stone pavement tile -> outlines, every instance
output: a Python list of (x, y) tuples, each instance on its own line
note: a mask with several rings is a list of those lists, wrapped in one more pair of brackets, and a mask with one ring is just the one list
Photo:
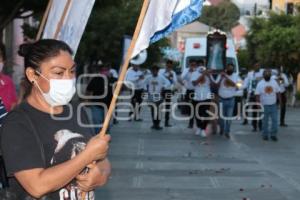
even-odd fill
[[(241, 126), (239, 120), (233, 123), (232, 140), (227, 140), (218, 136), (212, 136), (206, 140), (193, 135), (193, 130), (186, 129), (187, 122), (176, 122), (176, 126), (159, 131), (150, 130), (149, 110), (144, 110), (142, 115), (146, 119), (142, 122), (121, 122), (111, 129), (112, 140), (110, 148), (110, 157), (113, 167), (112, 178), (107, 186), (96, 191), (97, 199), (114, 200), (167, 200), (171, 199), (182, 200), (281, 200), (298, 200), (300, 195), (300, 177), (299, 172), (300, 162), (299, 158), (300, 148), (300, 137), (297, 133), (298, 129), (293, 126), (281, 131), (279, 143), (263, 142), (259, 133), (251, 133), (251, 126)], [(295, 110), (289, 110), (289, 124), (300, 124), (300, 113)]]
[(102, 196), (98, 199), (113, 200), (215, 200), (277, 200), (288, 200), (278, 191), (274, 189), (268, 188), (246, 189), (240, 192), (240, 188), (236, 189), (223, 189), (219, 188), (209, 189), (200, 189), (202, 188), (194, 189), (139, 189), (116, 189), (106, 188), (101, 191), (96, 191), (96, 196)]

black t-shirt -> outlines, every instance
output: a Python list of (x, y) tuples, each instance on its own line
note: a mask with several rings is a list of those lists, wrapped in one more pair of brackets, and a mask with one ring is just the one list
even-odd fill
[[(88, 121), (84, 111), (78, 113), (76, 104), (69, 104), (68, 106), (64, 106), (63, 112), (60, 114), (52, 116), (36, 109), (29, 104), (24, 102), (9, 114), (7, 116), (3, 124), (1, 135), (1, 146), (8, 174), (13, 178), (10, 178), (10, 184), (12, 188), (17, 194), (19, 200), (23, 199), (27, 194), (25, 190), (21, 187), (13, 176), (14, 173), (24, 170), (39, 168), (48, 168), (62, 163), (71, 159), (84, 149), (88, 141), (92, 136), (92, 130), (79, 125), (81, 123), (87, 125)], [(80, 192), (76, 186), (75, 181), (74, 181), (54, 193), (47, 195), (47, 199), (56, 200), (60, 199), (67, 200), (73, 199), (75, 200), (80, 199)], [(89, 195), (88, 200), (93, 200), (95, 199), (93, 191)], [(43, 158), (41, 150), (41, 143), (44, 153), (44, 160)], [(34, 130), (41, 142), (39, 143), (37, 138), (34, 133)], [(31, 126), (27, 117), (33, 122)]]
[[(113, 84), (118, 80), (112, 77), (107, 77), (107, 80), (104, 79), (106, 78), (100, 77), (94, 77), (89, 83), (86, 90), (89, 92), (91, 92), (94, 97), (95, 95), (95, 99), (91, 100), (94, 102), (104, 103), (108, 108), (109, 106), (113, 97)], [(97, 96), (104, 96), (101, 98), (97, 98)]]

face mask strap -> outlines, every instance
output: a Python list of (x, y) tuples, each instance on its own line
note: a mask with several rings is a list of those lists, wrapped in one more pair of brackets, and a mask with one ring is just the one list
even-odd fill
[(44, 93), (43, 90), (42, 90), (37, 82), (34, 82), (34, 83), (37, 87), (39, 91), (43, 94)]
[(49, 82), (51, 81), (43, 75), (41, 74), (42, 73), (37, 70), (35, 70), (36, 73)]

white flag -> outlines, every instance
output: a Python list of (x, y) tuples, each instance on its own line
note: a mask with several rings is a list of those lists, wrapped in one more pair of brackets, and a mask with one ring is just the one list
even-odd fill
[[(71, 0), (71, 4), (67, 12), (67, 14), (64, 20), (63, 25), (56, 39), (61, 40), (67, 43), (71, 47), (75, 54), (77, 50), (84, 31), (90, 15), (95, 2), (95, 0)], [(53, 0), (53, 1), (42, 38), (54, 38), (56, 30), (57, 30), (58, 24), (62, 17), (64, 9), (68, 1), (69, 0)]]
[(185, 25), (190, 23), (196, 19), (200, 16), (203, 5), (203, 0), (150, 0), (149, 6), (143, 22), (142, 28), (139, 35), (131, 58), (132, 58), (139, 54), (144, 49), (148, 48), (149, 44), (157, 41), (171, 33), (177, 29)]

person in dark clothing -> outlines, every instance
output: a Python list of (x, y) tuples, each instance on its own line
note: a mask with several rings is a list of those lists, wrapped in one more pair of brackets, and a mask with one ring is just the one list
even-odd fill
[[(5, 167), (4, 161), (2, 155), (1, 151), (0, 153), (0, 183), (2, 184), (2, 188), (7, 188), (9, 186), (8, 181), (8, 179)], [(4, 118), (7, 116), (7, 112), (0, 96), (0, 128), (1, 128)]]
[(88, 95), (94, 96), (93, 97), (92, 101), (96, 104), (91, 106), (93, 121), (95, 128), (97, 134), (100, 130), (102, 126), (106, 112), (109, 108), (111, 101), (113, 97), (113, 88), (114, 84), (117, 80), (110, 71), (110, 68), (106, 66), (97, 66), (100, 68), (99, 72), (99, 76), (93, 78), (88, 85), (86, 90)]
[(290, 84), (287, 76), (283, 71), (282, 67), (280, 68), (279, 69), (278, 74), (272, 77), (273, 78), (276, 80), (279, 85), (280, 89), (281, 102), (280, 107), (280, 125), (281, 127), (285, 127), (289, 126), (285, 123), (286, 110), (287, 104), (287, 93), (286, 95), (287, 88)]
[(26, 78), (25, 99), (20, 105), (7, 115), (3, 123), (1, 131), (1, 149), (9, 178), (10, 188), (19, 200), (28, 199), (47, 199), (56, 200), (60, 199), (87, 200), (96, 200), (94, 189), (106, 183), (110, 173), (111, 166), (106, 156), (108, 149), (109, 136), (92, 136), (92, 130), (83, 126), (78, 120), (85, 124), (87, 120), (86, 114), (78, 111), (79, 105), (70, 102), (76, 92), (75, 81), (75, 70), (76, 66), (72, 58), (72, 51), (68, 45), (61, 41), (49, 39), (43, 39), (30, 44), (21, 45), (19, 54), (25, 58), (25, 72)]

